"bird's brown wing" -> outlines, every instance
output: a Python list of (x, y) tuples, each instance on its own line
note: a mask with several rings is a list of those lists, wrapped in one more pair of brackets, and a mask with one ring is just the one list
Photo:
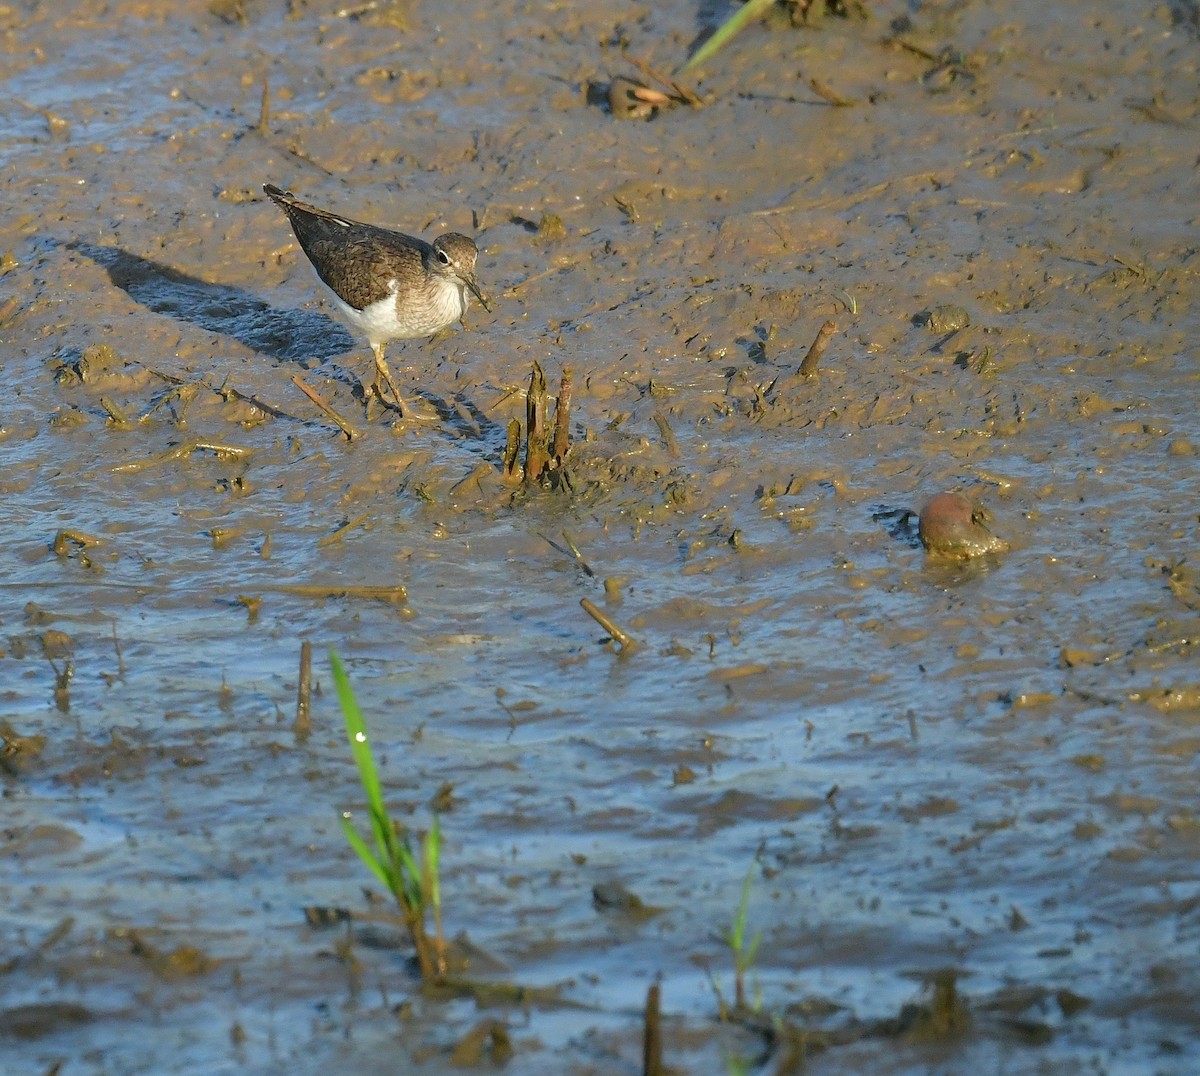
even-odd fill
[(411, 278), (424, 273), (424, 258), (433, 249), (425, 240), (337, 215), (304, 202), (268, 183), (263, 189), (286, 213), (298, 241), (322, 281), (349, 306), (359, 310), (387, 296), (390, 280)]

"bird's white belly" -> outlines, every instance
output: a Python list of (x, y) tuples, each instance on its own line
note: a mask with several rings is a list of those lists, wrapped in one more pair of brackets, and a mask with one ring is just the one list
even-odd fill
[(360, 310), (355, 309), (334, 294), (335, 301), (348, 321), (367, 336), (372, 345), (390, 340), (409, 339), (433, 335), (437, 331), (461, 319), (469, 304), (466, 288), (454, 281), (441, 280), (419, 292), (403, 297), (397, 302), (398, 282), (392, 280), (388, 296)]

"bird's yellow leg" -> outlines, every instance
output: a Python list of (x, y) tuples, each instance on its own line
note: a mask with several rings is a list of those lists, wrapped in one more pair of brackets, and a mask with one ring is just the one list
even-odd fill
[(404, 415), (405, 406), (394, 381), (385, 356), (386, 342), (376, 345), (372, 345), (376, 369), (372, 390), (382, 403), (389, 405), (382, 391), (382, 384), (386, 383), (391, 392), (394, 402), (393, 406)]

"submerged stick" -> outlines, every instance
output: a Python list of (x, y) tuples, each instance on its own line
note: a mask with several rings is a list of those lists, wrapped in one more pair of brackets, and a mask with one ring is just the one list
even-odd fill
[(55, 555), (61, 557), (66, 556), (73, 547), (77, 546), (85, 549), (103, 544), (103, 539), (81, 531), (61, 529), (56, 534), (52, 543), (51, 548)]
[(643, 1076), (664, 1076), (666, 1071), (663, 1066), (661, 1028), (660, 995), (660, 985), (657, 981), (648, 988), (644, 1016), (643, 1057)]
[(137, 418), (137, 424), (147, 423), (161, 408), (170, 408), (177, 400), (181, 406), (177, 414), (172, 408), (174, 423), (181, 428), (186, 427), (186, 410), (198, 392), (202, 383), (196, 382), (185, 382), (179, 379), (173, 379), (146, 366), (151, 373), (163, 378), (176, 387), (168, 392)]
[(119, 640), (117, 634), (117, 626), (115, 617), (112, 621), (112, 638), (115, 652), (118, 664), (118, 676), (123, 678), (126, 672), (126, 668)]
[(851, 98), (841, 95), (816, 78), (810, 78), (809, 85), (813, 92), (835, 107), (854, 107), (858, 102)]
[(359, 431), (351, 425), (318, 394), (312, 389), (297, 375), (293, 375), (292, 380), (295, 385), (335, 423), (346, 437), (349, 442), (360, 436)]
[(808, 377), (812, 376), (817, 372), (817, 368), (830, 339), (837, 330), (836, 324), (832, 320), (828, 320), (821, 327), (809, 350), (800, 366), (799, 373), (803, 376)]
[(407, 593), (405, 587), (401, 585), (386, 586), (376, 585), (327, 584), (279, 584), (262, 588), (262, 589), (304, 597), (319, 599), (344, 597), (383, 601), (395, 604), (404, 604), (407, 600)]
[(109, 423), (112, 427), (123, 430), (132, 428), (132, 422), (119, 406), (107, 396), (102, 395), (99, 402), (109, 416)]
[(233, 399), (239, 400), (250, 404), (267, 415), (301, 422), (306, 421), (297, 416), (265, 401), (253, 394), (243, 393), (230, 383), (230, 379), (226, 377), (218, 388), (214, 388), (206, 383), (206, 387), (226, 400)]
[(578, 259), (572, 258), (556, 259), (556, 263), (545, 270), (524, 279), (506, 289), (504, 293), (505, 297), (514, 295), (520, 290), (547, 277), (574, 266)]
[(270, 134), (269, 80), (269, 75), (264, 75), (263, 81), (259, 121), (258, 125), (259, 133), (265, 136)]
[(368, 514), (364, 514), (341, 525), (331, 533), (324, 536), (316, 542), (318, 548), (324, 548), (342, 540), (350, 531), (362, 525), (370, 518)]
[(306, 639), (301, 642), (297, 697), (297, 708), (293, 731), (298, 739), (305, 739), (311, 734), (311, 674), (312, 670), (311, 649), (311, 642)]
[(653, 413), (652, 418), (658, 428), (665, 447), (670, 458), (678, 460), (680, 453), (678, 442), (666, 416), (661, 410), (657, 410)]
[(638, 643), (589, 599), (585, 598), (580, 601), (581, 606), (619, 645), (622, 652), (630, 652), (637, 647)]
[(211, 451), (221, 458), (245, 459), (251, 454), (250, 449), (225, 443), (203, 440), (189, 440), (171, 449), (147, 458), (113, 466), (110, 470), (114, 473), (133, 473), (155, 466), (186, 458), (195, 452), (202, 451)]

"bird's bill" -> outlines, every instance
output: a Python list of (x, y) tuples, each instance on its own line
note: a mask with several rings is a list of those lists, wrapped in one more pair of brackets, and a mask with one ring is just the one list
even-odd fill
[(491, 307), (487, 299), (485, 298), (475, 280), (472, 278), (465, 281), (472, 294), (475, 296), (486, 311), (491, 312)]

